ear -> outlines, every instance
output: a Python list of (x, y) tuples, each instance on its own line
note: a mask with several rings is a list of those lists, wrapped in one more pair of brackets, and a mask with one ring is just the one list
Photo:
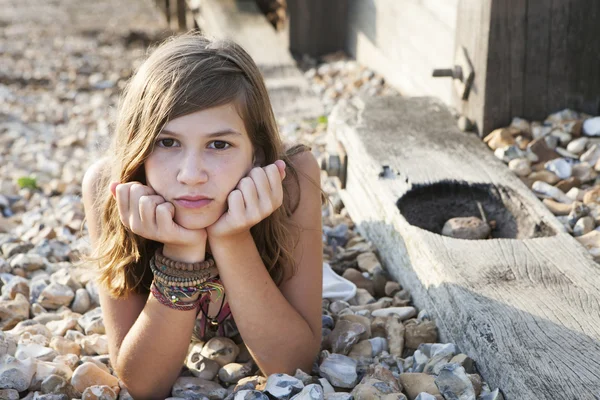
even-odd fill
[(264, 166), (265, 162), (265, 159), (264, 150), (260, 148), (258, 148), (254, 151), (253, 166), (255, 167)]

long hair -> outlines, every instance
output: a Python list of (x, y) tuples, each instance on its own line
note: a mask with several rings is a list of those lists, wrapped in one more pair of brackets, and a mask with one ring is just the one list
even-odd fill
[(108, 166), (99, 183), (94, 208), (99, 210), (101, 233), (97, 244), (85, 261), (93, 263), (98, 272), (97, 283), (104, 286), (112, 297), (125, 297), (129, 292), (148, 293), (153, 276), (147, 264), (159, 243), (139, 236), (126, 229), (121, 222), (116, 201), (107, 189), (110, 181), (126, 182), (137, 181), (146, 184), (144, 162), (151, 153), (157, 135), (170, 120), (201, 110), (230, 103), (235, 104), (245, 125), (254, 149), (261, 149), (261, 165), (268, 165), (281, 158), (287, 165), (284, 186), (284, 201), (282, 206), (250, 230), (267, 270), (276, 284), (282, 283), (287, 268), (296, 269), (292, 254), (296, 243), (290, 230), (296, 228), (288, 220), (300, 200), (289, 198), (290, 192), (287, 184), (299, 185), (298, 174), (290, 157), (308, 149), (300, 144), (286, 151), (280, 137), (265, 84), (258, 68), (249, 55), (237, 44), (224, 40), (211, 40), (199, 34), (190, 33), (180, 36), (169, 38), (154, 50), (129, 81), (120, 100), (114, 135), (107, 153)]

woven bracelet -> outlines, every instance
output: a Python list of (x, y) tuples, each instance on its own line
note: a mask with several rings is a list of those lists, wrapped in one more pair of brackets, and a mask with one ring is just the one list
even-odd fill
[(177, 298), (173, 299), (168, 299), (156, 286), (153, 281), (151, 285), (151, 292), (158, 301), (162, 304), (174, 309), (185, 311), (194, 310), (199, 307), (203, 296), (199, 296), (198, 299), (191, 303), (183, 303), (179, 302)]

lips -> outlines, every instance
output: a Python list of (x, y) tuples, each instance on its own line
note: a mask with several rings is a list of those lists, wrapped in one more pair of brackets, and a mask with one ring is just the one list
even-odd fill
[(176, 198), (175, 200), (181, 200), (194, 201), (207, 200), (211, 200), (208, 197), (199, 195), (200, 196), (184, 196)]

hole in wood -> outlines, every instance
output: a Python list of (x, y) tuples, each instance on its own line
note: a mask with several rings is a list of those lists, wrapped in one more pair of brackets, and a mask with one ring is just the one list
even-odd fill
[(495, 226), (491, 232), (491, 238), (522, 239), (554, 236), (558, 233), (544, 222), (533, 217), (527, 206), (519, 199), (519, 195), (510, 189), (487, 184), (468, 184), (463, 182), (449, 181), (445, 181), (429, 185), (417, 185), (397, 201), (397, 206), (402, 214), (410, 224), (440, 235), (445, 223), (452, 218), (463, 217), (474, 217), (481, 218), (480, 205), (488, 221), (495, 221)]

